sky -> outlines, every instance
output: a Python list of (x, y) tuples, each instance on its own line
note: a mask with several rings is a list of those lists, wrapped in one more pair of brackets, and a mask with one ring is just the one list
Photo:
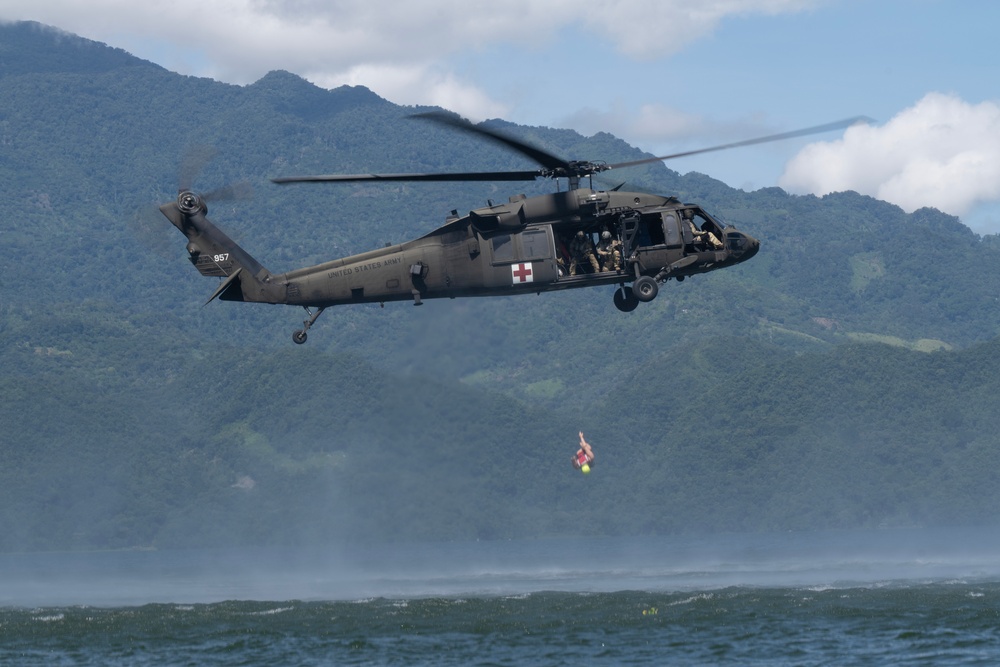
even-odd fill
[(497, 117), (519, 124), (575, 129), (585, 135), (605, 131), (657, 156), (810, 127), (861, 115), (873, 122), (810, 137), (672, 160), (667, 165), (682, 174), (695, 170), (747, 191), (776, 185), (798, 195), (853, 190), (894, 203), (909, 212), (926, 205), (957, 216), (977, 233), (1000, 233), (1000, 48), (995, 33), (1000, 23), (1000, 3), (989, 0), (444, 0), (175, 0), (167, 4), (129, 0), (0, 0), (0, 21), (33, 20), (122, 49), (171, 70), (237, 84), (250, 84), (272, 70), (288, 70), (324, 88), (360, 84), (398, 105), (438, 105), (476, 121)]

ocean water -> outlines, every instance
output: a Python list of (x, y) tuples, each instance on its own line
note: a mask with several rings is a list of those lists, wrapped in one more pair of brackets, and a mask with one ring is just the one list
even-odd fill
[(585, 664), (758, 665), (1000, 665), (1000, 535), (993, 531), (967, 529), (947, 531), (893, 531), (602, 540), (557, 540), (424, 544), (300, 550), (243, 550), (0, 555), (0, 665), (576, 665)]

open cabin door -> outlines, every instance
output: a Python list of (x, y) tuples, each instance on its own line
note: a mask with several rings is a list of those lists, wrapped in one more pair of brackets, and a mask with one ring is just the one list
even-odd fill
[[(691, 239), (685, 239), (684, 235), (686, 230), (674, 209), (660, 212), (642, 214), (635, 227), (632, 256), (641, 273), (655, 272), (682, 256), (685, 243), (689, 243)], [(630, 242), (626, 235), (626, 243)], [(625, 229), (627, 235), (628, 225)]]

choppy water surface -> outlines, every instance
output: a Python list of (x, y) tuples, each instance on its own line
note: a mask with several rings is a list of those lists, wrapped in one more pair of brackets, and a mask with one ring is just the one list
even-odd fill
[(991, 532), (971, 531), (895, 531), (669, 539), (583, 540), (410, 545), (357, 549), (14, 555), (0, 556), (0, 665), (80, 664), (305, 664), (488, 664), (551, 665), (587, 662), (669, 664), (997, 664), (1000, 654), (1000, 540)]

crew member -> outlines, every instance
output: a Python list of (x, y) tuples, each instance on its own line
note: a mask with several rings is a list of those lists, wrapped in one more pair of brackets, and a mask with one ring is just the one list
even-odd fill
[(702, 230), (697, 227), (693, 220), (694, 215), (692, 209), (686, 209), (682, 213), (682, 217), (690, 230), (695, 241), (704, 243), (713, 250), (718, 250), (723, 248), (722, 242), (709, 230)]
[(611, 233), (606, 230), (602, 232), (601, 239), (597, 246), (597, 254), (604, 272), (615, 272), (621, 270), (621, 246), (617, 239), (613, 239)]
[(582, 431), (579, 432), (580, 447), (573, 458), (573, 466), (577, 469), (581, 470), (582, 473), (587, 474), (590, 472), (590, 466), (594, 461), (594, 454), (591, 447), (584, 438)]
[(577, 264), (581, 265), (585, 262), (589, 262), (593, 272), (596, 273), (600, 271), (597, 259), (593, 251), (592, 243), (582, 230), (577, 232), (570, 244), (570, 252), (571, 256), (570, 269), (570, 275), (576, 275)]

